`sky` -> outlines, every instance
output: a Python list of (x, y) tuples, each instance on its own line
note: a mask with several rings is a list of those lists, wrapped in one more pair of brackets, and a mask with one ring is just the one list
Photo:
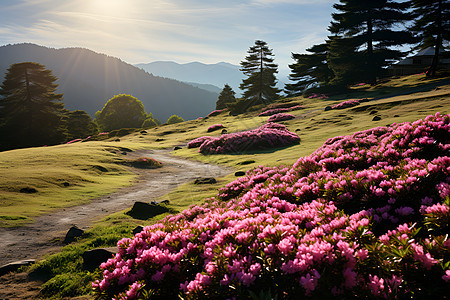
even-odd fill
[(178, 63), (186, 63), (196, 61), (208, 64), (226, 62), (238, 65), (245, 57), (249, 48), (254, 45), (255, 40), (264, 40), (273, 51), (274, 57), (281, 73), (289, 73), (288, 64), (293, 63), (291, 53), (305, 53), (305, 49), (324, 41), (328, 35), (327, 28), (331, 22), (332, 4), (338, 1), (321, 0), (131, 0), (0, 0), (0, 45), (28, 42), (54, 48), (77, 47), (87, 48), (97, 52), (117, 57), (131, 64), (159, 61), (174, 61)]

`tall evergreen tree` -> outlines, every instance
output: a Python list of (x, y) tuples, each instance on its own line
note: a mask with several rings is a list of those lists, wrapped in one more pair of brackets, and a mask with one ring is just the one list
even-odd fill
[(327, 57), (328, 47), (326, 43), (315, 45), (308, 49), (305, 50), (311, 53), (309, 54), (300, 54), (292, 53), (292, 58), (296, 61), (288, 67), (292, 70), (288, 78), (295, 83), (285, 85), (285, 92), (290, 96), (297, 96), (307, 89), (319, 85), (328, 83), (333, 77), (333, 73), (330, 69), (327, 62)]
[(427, 73), (427, 76), (434, 77), (438, 66), (440, 51), (444, 43), (450, 41), (450, 0), (412, 0), (411, 2), (413, 9), (414, 22), (411, 30), (416, 33), (420, 40), (418, 48), (422, 50), (431, 46), (434, 47), (434, 55), (432, 63)]
[(232, 103), (236, 102), (235, 93), (231, 87), (227, 84), (225, 84), (223, 89), (219, 95), (218, 100), (216, 103), (216, 110), (224, 109), (228, 106), (226, 105)]
[[(354, 66), (354, 70), (362, 73), (351, 76), (371, 83), (375, 83), (377, 77), (382, 75), (382, 67), (387, 65), (392, 61), (401, 58), (405, 54), (399, 50), (392, 49), (392, 47), (414, 42), (414, 40), (410, 32), (406, 30), (394, 30), (398, 24), (410, 19), (410, 15), (406, 11), (408, 6), (407, 2), (400, 3), (393, 0), (340, 0), (340, 4), (334, 4), (333, 7), (340, 12), (332, 14), (333, 21), (329, 27), (329, 31), (336, 36), (331, 41), (334, 45), (334, 49), (330, 48), (330, 65), (333, 64), (332, 60), (337, 58), (338, 62), (332, 68), (336, 76), (335, 81), (349, 81), (338, 75), (348, 69), (351, 70), (352, 66), (342, 66), (341, 55), (349, 56), (349, 54), (333, 51), (337, 49), (348, 48), (353, 48), (353, 53), (357, 54), (354, 60), (350, 60)], [(340, 71), (339, 66), (344, 67), (344, 69)]]
[(11, 65), (7, 71), (5, 78), (0, 88), (0, 149), (5, 150), (35, 146), (52, 145), (65, 141), (65, 126), (63, 117), (66, 111), (62, 102), (63, 95), (55, 93), (58, 85), (54, 82), (58, 79), (52, 75), (51, 71), (47, 69), (43, 65), (32, 62), (24, 62)]
[(276, 65), (273, 58), (272, 49), (268, 48), (267, 43), (261, 40), (256, 40), (255, 45), (249, 48), (248, 53), (244, 61), (241, 62), (241, 70), (247, 77), (240, 86), (240, 89), (244, 91), (243, 96), (244, 98), (253, 100), (255, 104), (270, 102), (278, 98), (280, 90), (275, 87), (277, 81), (274, 73), (278, 73)]

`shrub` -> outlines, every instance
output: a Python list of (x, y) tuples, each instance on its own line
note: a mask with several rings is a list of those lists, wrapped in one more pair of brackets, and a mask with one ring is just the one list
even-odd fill
[(269, 117), (268, 122), (277, 122), (284, 121), (292, 119), (296, 118), (295, 117), (294, 115), (282, 113), (278, 113), (278, 114), (273, 115)]
[(135, 299), (141, 297), (197, 299), (224, 298), (248, 298), (252, 295), (264, 294), (270, 298), (332, 298), (408, 299), (445, 298), (450, 292), (450, 241), (449, 236), (450, 206), (450, 159), (447, 155), (450, 148), (450, 115), (442, 116), (437, 114), (412, 123), (395, 124), (330, 139), (310, 156), (300, 158), (292, 167), (259, 167), (224, 187), (217, 197), (200, 206), (194, 206), (178, 215), (166, 217), (163, 221), (146, 227), (132, 239), (123, 239), (118, 243), (119, 253), (101, 266), (103, 277), (92, 284), (99, 298)]
[(332, 106), (331, 105), (331, 109), (343, 109), (359, 105), (361, 100), (362, 99), (350, 99), (352, 100), (347, 100)]
[(297, 105), (296, 106), (285, 108), (277, 108), (265, 110), (258, 115), (261, 116), (271, 116), (280, 113), (282, 113), (294, 110), (303, 109), (303, 106)]
[(274, 123), (268, 123), (256, 129), (248, 131), (228, 134), (224, 134), (219, 137), (204, 137), (198, 138), (188, 143), (188, 148), (192, 148), (196, 145), (199, 145), (199, 152), (206, 154), (214, 154), (237, 153), (246, 151), (268, 149), (289, 146), (300, 142), (298, 135), (287, 130), (286, 126)]
[(172, 115), (172, 117), (171, 115), (167, 121), (167, 124), (174, 124), (184, 122), (184, 119), (181, 117), (176, 115)]
[(128, 160), (125, 161), (125, 164), (136, 168), (140, 168), (151, 169), (158, 168), (162, 167), (162, 163), (152, 158), (144, 157), (139, 157), (139, 158)]
[(211, 117), (216, 116), (227, 110), (226, 108), (224, 109), (215, 110), (209, 113), (206, 117), (207, 118)]
[(207, 129), (207, 132), (212, 132), (220, 129), (225, 128), (222, 124), (215, 124), (211, 126)]

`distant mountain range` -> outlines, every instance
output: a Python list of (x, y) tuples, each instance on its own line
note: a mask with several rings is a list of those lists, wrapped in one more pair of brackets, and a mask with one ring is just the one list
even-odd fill
[(218, 88), (220, 93), (226, 83), (230, 85), (237, 94), (241, 93), (239, 86), (244, 77), (243, 73), (239, 70), (240, 66), (222, 62), (214, 64), (207, 64), (196, 62), (181, 64), (171, 61), (154, 61), (156, 62), (136, 64), (134, 65), (154, 75), (174, 79), (192, 84), (205, 84), (212, 85)]
[[(243, 73), (239, 70), (240, 66), (224, 62), (213, 64), (207, 64), (196, 62), (181, 64), (171, 61), (154, 61), (156, 62), (135, 64), (135, 66), (140, 68), (154, 75), (179, 80), (211, 91), (220, 92), (226, 84), (230, 85), (238, 97), (240, 96), (242, 92), (239, 87), (245, 77)], [(277, 87), (282, 90), (284, 87), (285, 82), (289, 82), (287, 78), (288, 74), (280, 72), (277, 76), (278, 82)]]
[(23, 44), (0, 46), (0, 80), (3, 81), (4, 75), (8, 67), (15, 63), (31, 61), (43, 64), (58, 77), (58, 92), (63, 93), (65, 106), (69, 110), (81, 109), (92, 115), (97, 111), (102, 109), (106, 102), (116, 94), (131, 94), (143, 102), (147, 112), (151, 112), (154, 116), (164, 122), (173, 114), (181, 116), (186, 120), (203, 116), (214, 110), (218, 95), (217, 90), (210, 86), (203, 86), (204, 89), (172, 79), (156, 76), (130, 64), (124, 62), (119, 59), (81, 48), (71, 48), (55, 49), (27, 43)]

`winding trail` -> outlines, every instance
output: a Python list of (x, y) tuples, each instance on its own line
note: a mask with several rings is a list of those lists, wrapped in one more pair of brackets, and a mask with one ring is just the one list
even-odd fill
[(59, 250), (62, 246), (61, 242), (69, 228), (75, 225), (83, 229), (89, 228), (93, 222), (105, 216), (131, 207), (135, 201), (149, 202), (166, 194), (173, 189), (184, 183), (192, 181), (200, 177), (218, 177), (228, 175), (231, 171), (219, 166), (181, 158), (170, 155), (168, 150), (148, 150), (129, 153), (129, 156), (147, 156), (163, 162), (163, 168), (155, 169), (133, 169), (138, 176), (137, 183), (132, 186), (123, 188), (114, 193), (93, 200), (88, 204), (63, 209), (35, 218), (35, 222), (27, 226), (11, 228), (0, 228), (0, 265), (19, 260), (40, 258), (43, 254)]

